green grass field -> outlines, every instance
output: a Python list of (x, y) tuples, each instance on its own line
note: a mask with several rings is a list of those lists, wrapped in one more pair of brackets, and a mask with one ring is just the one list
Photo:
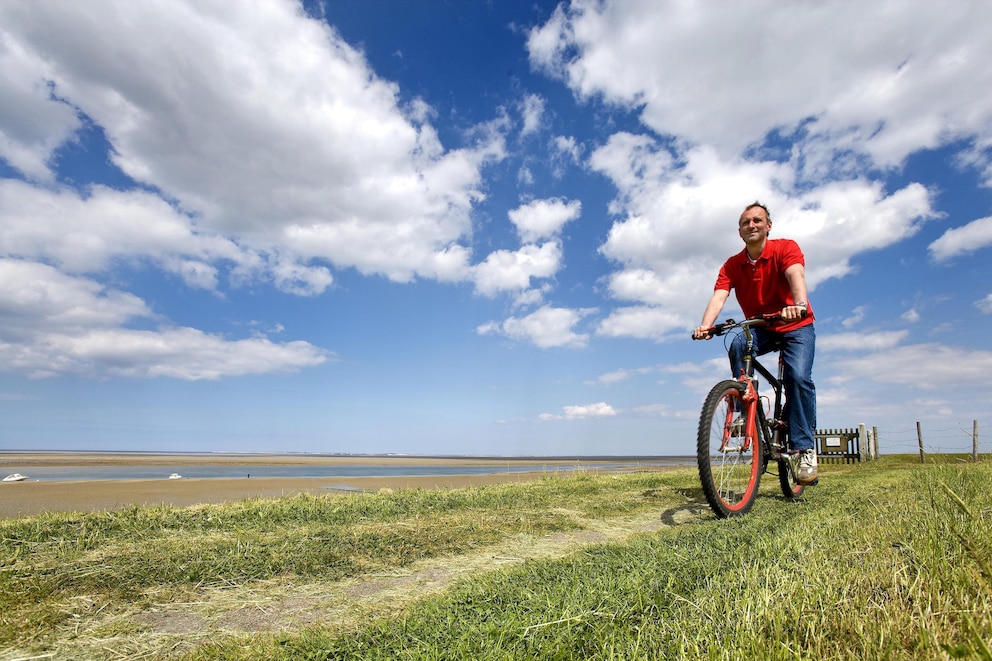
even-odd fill
[(669, 658), (992, 659), (992, 462), (929, 456), (925, 466), (912, 457), (886, 457), (867, 465), (823, 466), (821, 483), (796, 504), (779, 497), (776, 476), (767, 475), (752, 514), (735, 520), (716, 520), (704, 505), (694, 469), (610, 475), (564, 473), (529, 483), (469, 489), (297, 497), (190, 508), (135, 508), (105, 513), (37, 516), (0, 522), (0, 658), (350, 659), (650, 659)]

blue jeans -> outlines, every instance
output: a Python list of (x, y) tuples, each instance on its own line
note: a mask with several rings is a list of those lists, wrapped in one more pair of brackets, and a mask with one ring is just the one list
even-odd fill
[[(780, 350), (784, 366), (783, 380), (786, 402), (783, 416), (788, 424), (792, 449), (799, 451), (815, 448), (816, 408), (815, 387), (811, 376), (815, 350), (815, 332), (813, 323), (786, 333), (778, 333), (760, 328), (752, 329), (755, 338), (754, 351), (759, 356), (771, 351)], [(729, 352), (731, 370), (734, 378), (739, 378), (742, 369), (746, 342), (743, 334), (739, 334), (732, 343)]]

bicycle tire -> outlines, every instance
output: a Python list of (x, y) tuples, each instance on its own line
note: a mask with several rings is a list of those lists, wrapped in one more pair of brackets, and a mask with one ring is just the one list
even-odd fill
[(795, 479), (795, 473), (793, 469), (789, 464), (789, 460), (783, 459), (778, 459), (778, 473), (780, 486), (783, 494), (787, 499), (795, 500), (801, 497), (807, 485), (798, 483)]
[[(791, 500), (798, 500), (802, 495), (806, 486), (797, 482), (796, 477), (795, 454), (788, 459), (782, 458), (777, 460), (777, 469), (780, 487), (782, 492), (786, 499)], [(790, 443), (788, 431), (780, 428), (776, 432), (776, 440), (781, 451), (785, 451), (789, 447)], [(782, 397), (784, 401), (784, 393)]]
[[(697, 437), (697, 464), (703, 492), (709, 505), (718, 518), (726, 518), (745, 514), (751, 509), (758, 492), (761, 476), (764, 470), (764, 457), (760, 440), (756, 436), (756, 421), (748, 420), (748, 412), (742, 401), (744, 386), (736, 380), (728, 380), (719, 383), (710, 391), (704, 403), (699, 422)], [(749, 427), (754, 435), (749, 445), (742, 435), (731, 435), (732, 423), (739, 414), (743, 420), (745, 433)]]

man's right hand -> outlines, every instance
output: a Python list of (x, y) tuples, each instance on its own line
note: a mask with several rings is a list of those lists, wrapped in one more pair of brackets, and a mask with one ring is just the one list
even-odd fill
[(698, 340), (707, 340), (712, 339), (712, 336), (708, 330), (708, 327), (700, 326), (694, 330), (692, 335), (693, 339)]

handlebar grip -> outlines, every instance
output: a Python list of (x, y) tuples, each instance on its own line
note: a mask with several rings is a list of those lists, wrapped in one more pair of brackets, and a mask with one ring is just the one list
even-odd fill
[(732, 324), (733, 320), (728, 320), (728, 322), (715, 325), (705, 329), (709, 334), (709, 338), (696, 338), (694, 334), (695, 330), (690, 336), (692, 340), (703, 340), (721, 336), (726, 332), (726, 326)]
[[(783, 321), (781, 313), (771, 313), (769, 314), (765, 314), (755, 318), (755, 319), (759, 319), (768, 323), (779, 322)], [(808, 317), (809, 313), (807, 309), (803, 309), (800, 315), (800, 319), (804, 319)]]

